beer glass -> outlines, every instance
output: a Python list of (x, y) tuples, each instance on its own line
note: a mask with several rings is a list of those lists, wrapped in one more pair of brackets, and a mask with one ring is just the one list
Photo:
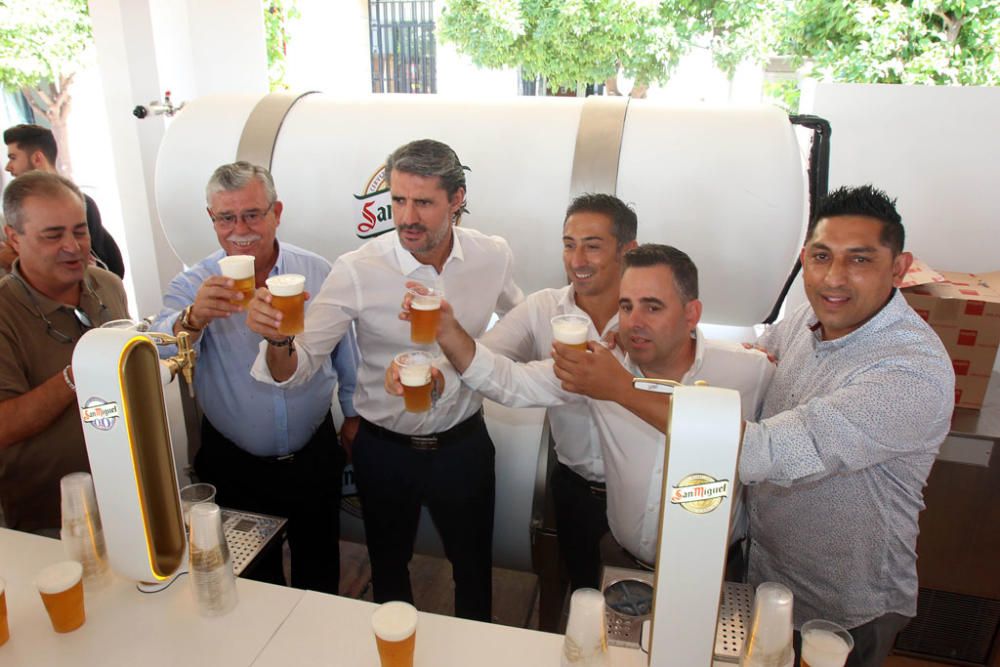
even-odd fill
[(208, 483), (197, 483), (188, 485), (180, 489), (180, 497), (185, 526), (190, 530), (190, 513), (193, 506), (203, 503), (215, 503), (216, 487)]
[(36, 577), (35, 584), (50, 618), (54, 630), (58, 633), (66, 633), (75, 630), (83, 625), (85, 621), (84, 594), (82, 576), (84, 567), (77, 561), (64, 561), (45, 568)]
[(801, 667), (843, 667), (854, 644), (853, 638), (848, 631), (836, 624), (825, 620), (812, 620), (805, 623), (801, 629), (802, 644), (801, 649)]
[(426, 345), (435, 344), (438, 325), (440, 318), (440, 306), (443, 295), (443, 290), (422, 286), (408, 289), (411, 296), (410, 307), (411, 333), (411, 343)]
[(409, 412), (426, 412), (432, 408), (432, 381), (431, 372), (432, 360), (431, 355), (423, 352), (415, 351), (398, 354), (394, 360), (398, 368), (403, 391), (405, 409)]
[(271, 306), (282, 312), (283, 317), (279, 324), (278, 331), (282, 334), (288, 336), (300, 334), (304, 329), (304, 308), (305, 298), (304, 289), (305, 277), (298, 274), (285, 274), (271, 277), (266, 280), (266, 285), (272, 296)]
[(586, 351), (587, 347), (586, 343), (589, 332), (590, 320), (584, 316), (568, 314), (556, 316), (551, 319), (552, 332), (554, 340), (579, 350)]
[(7, 610), (5, 592), (5, 580), (0, 577), (0, 647), (8, 641), (9, 637), (8, 615)]
[(234, 290), (241, 292), (241, 297), (234, 299), (232, 303), (245, 307), (253, 297), (255, 290), (254, 255), (234, 255), (225, 257), (219, 260), (219, 264), (223, 276), (234, 281)]
[(373, 614), (371, 621), (376, 641), (381, 667), (412, 667), (418, 616), (417, 611), (412, 605), (398, 600), (381, 604)]

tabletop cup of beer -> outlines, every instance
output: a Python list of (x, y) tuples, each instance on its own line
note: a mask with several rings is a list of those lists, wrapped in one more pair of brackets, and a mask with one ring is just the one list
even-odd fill
[(233, 289), (241, 293), (240, 297), (232, 301), (232, 303), (245, 307), (253, 297), (255, 290), (254, 255), (234, 255), (225, 257), (219, 260), (220, 268), (223, 276), (234, 281)]
[(404, 404), (406, 411), (418, 413), (429, 411), (432, 406), (432, 378), (431, 374), (432, 356), (426, 352), (416, 351), (411, 351), (399, 354), (393, 359), (399, 371), (400, 382), (403, 388)]
[(63, 561), (44, 568), (36, 577), (35, 584), (50, 618), (54, 630), (58, 633), (67, 633), (75, 630), (85, 623), (85, 615), (82, 565), (76, 561)]
[(853, 638), (849, 632), (837, 624), (824, 620), (817, 619), (806, 622), (801, 629), (802, 644), (801, 649), (801, 667), (843, 667), (851, 650), (854, 646)]
[(410, 604), (398, 600), (381, 604), (373, 614), (371, 620), (381, 667), (413, 667), (415, 641), (418, 618), (417, 610)]
[(570, 314), (556, 316), (551, 319), (552, 331), (554, 340), (579, 350), (587, 351), (587, 339), (589, 331), (589, 319), (583, 316)]
[(6, 583), (4, 579), (0, 577), (0, 647), (7, 642), (9, 638), (9, 631), (7, 610), (5, 593)]
[(435, 343), (440, 315), (440, 305), (444, 295), (441, 289), (420, 285), (412, 287), (408, 290), (410, 297), (411, 342), (420, 345), (431, 345)]
[(300, 334), (304, 331), (304, 310), (305, 296), (304, 292), (305, 276), (298, 274), (284, 274), (268, 278), (265, 283), (272, 296), (271, 306), (282, 312), (283, 316), (278, 327), (279, 333), (288, 336)]

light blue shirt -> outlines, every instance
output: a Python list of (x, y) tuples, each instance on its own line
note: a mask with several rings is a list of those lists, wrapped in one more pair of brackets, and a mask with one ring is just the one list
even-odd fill
[[(205, 328), (195, 345), (198, 356), (195, 371), (195, 384), (197, 399), (206, 417), (219, 432), (248, 452), (257, 456), (281, 456), (295, 452), (305, 445), (329, 412), (335, 387), (339, 379), (339, 400), (344, 416), (356, 416), (353, 405), (358, 359), (355, 337), (350, 330), (307, 382), (288, 389), (254, 381), (249, 373), (258, 352), (261, 337), (247, 328), (245, 311), (214, 320)], [(174, 324), (181, 311), (193, 302), (198, 289), (209, 276), (222, 274), (218, 262), (226, 254), (220, 249), (172, 280), (164, 296), (164, 307), (152, 325), (154, 331), (172, 332)], [(270, 274), (298, 273), (306, 276), (305, 290), (315, 297), (331, 269), (331, 264), (320, 256), (287, 243), (279, 243), (278, 259)], [(161, 354), (170, 355), (170, 348), (161, 348)]]

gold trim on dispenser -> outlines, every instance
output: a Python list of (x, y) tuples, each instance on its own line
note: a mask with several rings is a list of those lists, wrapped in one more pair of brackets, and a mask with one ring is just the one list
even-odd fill
[(126, 426), (151, 573), (160, 581), (167, 579), (177, 571), (183, 562), (185, 541), (183, 522), (176, 494), (177, 484), (161, 381), (159, 357), (154, 343), (146, 336), (136, 336), (128, 341), (121, 351), (118, 367), (124, 421)]

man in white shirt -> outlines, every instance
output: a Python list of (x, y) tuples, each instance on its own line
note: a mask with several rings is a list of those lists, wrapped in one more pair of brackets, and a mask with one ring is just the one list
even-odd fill
[[(637, 219), (634, 210), (611, 194), (584, 194), (574, 199), (567, 208), (562, 235), (564, 265), (569, 286), (536, 291), (503, 318), (479, 340), (493, 351), (519, 362), (548, 359), (551, 355), (552, 336), (551, 317), (573, 313), (590, 320), (588, 338), (600, 340), (617, 330), (619, 287), (624, 252), (636, 246)], [(608, 530), (604, 468), (599, 439), (593, 428), (589, 410), (585, 404), (573, 402), (550, 407), (547, 413), (558, 462), (552, 473), (550, 483), (559, 549), (573, 590), (584, 587), (597, 588), (600, 582), (600, 539)]]
[(375, 601), (413, 600), (408, 571), (421, 505), (427, 505), (453, 568), (456, 616), (486, 621), (491, 617), (491, 577), (495, 479), (493, 446), (482, 419), (481, 396), (466, 387), (451, 387), (429, 412), (405, 412), (402, 400), (385, 394), (383, 375), (395, 355), (413, 348), (409, 325), (398, 320), (399, 305), (409, 280), (442, 287), (463, 327), (481, 336), (495, 310), (502, 315), (524, 299), (513, 279), (513, 256), (505, 240), (457, 226), (466, 204), (465, 174), (458, 157), (450, 147), (433, 140), (419, 140), (400, 147), (388, 157), (385, 167), (391, 192), (396, 233), (384, 235), (339, 258), (306, 313), (304, 333), (292, 339), (277, 332), (281, 313), (270, 305), (271, 294), (260, 287), (249, 307), (248, 326), (265, 338), (251, 375), (262, 382), (288, 387), (304, 382), (317, 370), (353, 322), (361, 355), (354, 406), (362, 420), (353, 448), (354, 473), (362, 506)]
[[(603, 451), (608, 497), (608, 521), (612, 535), (636, 560), (647, 565), (655, 562), (667, 414), (665, 397), (633, 389), (632, 380), (636, 376), (672, 379), (688, 385), (699, 381), (740, 391), (744, 416), (755, 415), (774, 368), (764, 353), (731, 343), (704, 340), (697, 328), (702, 308), (698, 297), (697, 268), (686, 254), (669, 246), (646, 243), (626, 253), (620, 286), (618, 339), (625, 354), (591, 340), (585, 353), (554, 342), (555, 359), (519, 365), (477, 343), (456, 324), (446, 303), (443, 309), (438, 341), (455, 370), (462, 374), (462, 382), (500, 403), (517, 407), (558, 405), (566, 402), (585, 401), (590, 409)], [(734, 509), (733, 540), (740, 538), (743, 524), (741, 502)]]

